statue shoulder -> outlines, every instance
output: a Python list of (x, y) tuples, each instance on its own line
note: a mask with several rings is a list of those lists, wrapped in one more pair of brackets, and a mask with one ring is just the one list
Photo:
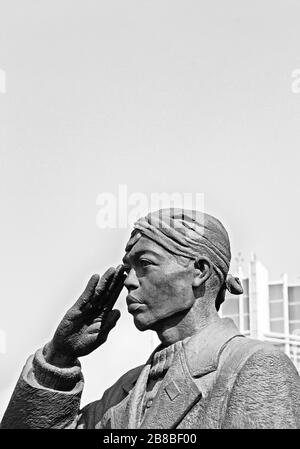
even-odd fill
[[(299, 427), (300, 423), (300, 377), (294, 365), (290, 359), (283, 351), (268, 343), (253, 339), (245, 338), (243, 343), (239, 342), (241, 353), (243, 345), (246, 350), (245, 356), (240, 355), (242, 361), (235, 374), (227, 408), (226, 427), (245, 427), (266, 428)], [(243, 408), (242, 404), (248, 404)]]
[[(225, 366), (226, 361), (232, 365), (234, 359), (236, 361), (236, 368), (238, 371), (244, 368), (245, 365), (250, 366), (259, 365), (260, 368), (269, 364), (272, 366), (275, 365), (280, 371), (282, 366), (285, 370), (292, 371), (295, 375), (299, 375), (294, 365), (288, 356), (280, 349), (268, 342), (256, 339), (246, 337), (238, 336), (228, 342), (220, 355), (220, 364)], [(228, 361), (229, 359), (233, 359), (229, 362)]]
[(249, 389), (252, 384), (255, 390), (267, 387), (272, 389), (276, 382), (280, 384), (286, 382), (294, 384), (298, 390), (300, 387), (300, 378), (296, 368), (290, 359), (284, 352), (273, 345), (266, 342), (245, 337), (234, 337), (224, 348), (220, 355), (218, 367), (218, 375), (221, 384), (226, 384), (229, 391), (238, 385)]

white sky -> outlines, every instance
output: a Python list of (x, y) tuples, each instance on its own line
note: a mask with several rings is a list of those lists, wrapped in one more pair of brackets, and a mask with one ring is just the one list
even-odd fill
[[(0, 95), (0, 180), (1, 221), (0, 292), (1, 304), (0, 329), (6, 331), (7, 353), (0, 355), (0, 413), (4, 407), (26, 357), (49, 339), (63, 314), (79, 295), (90, 275), (120, 261), (130, 229), (101, 230), (96, 226), (97, 196), (102, 192), (117, 193), (119, 184), (126, 184), (129, 193), (180, 192), (203, 193), (206, 211), (220, 217), (231, 235), (233, 259), (240, 250), (247, 262), (252, 249), (268, 268), (273, 280), (286, 271), (292, 281), (300, 277), (299, 256), (299, 194), (300, 95), (291, 91), (291, 72), (300, 67), (299, 0), (225, 1), (173, 0), (41, 1), (1, 0), (0, 5), (0, 69), (5, 71), (6, 93)], [(101, 396), (104, 389), (128, 369), (145, 361), (151, 349), (150, 334), (137, 333), (124, 309), (124, 292), (119, 301), (123, 314), (122, 321), (104, 347), (82, 361), (87, 382), (82, 404)]]

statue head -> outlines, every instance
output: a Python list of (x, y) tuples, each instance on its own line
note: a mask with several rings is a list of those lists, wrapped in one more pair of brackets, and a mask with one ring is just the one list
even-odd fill
[(231, 258), (229, 237), (226, 230), (219, 220), (212, 216), (203, 212), (178, 209), (162, 209), (151, 213), (136, 222), (126, 247), (126, 253), (123, 260), (128, 274), (125, 283), (129, 293), (127, 298), (128, 310), (133, 316), (136, 327), (141, 330), (154, 329), (163, 321), (175, 315), (179, 317), (184, 315), (196, 305), (198, 310), (203, 309), (207, 314), (211, 310), (218, 310), (224, 300), (226, 287), (233, 293), (241, 293), (242, 289), (237, 279), (233, 278), (228, 273)]

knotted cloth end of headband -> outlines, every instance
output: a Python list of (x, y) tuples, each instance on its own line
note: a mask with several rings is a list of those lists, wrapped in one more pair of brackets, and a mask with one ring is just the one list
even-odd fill
[(231, 294), (235, 295), (239, 295), (243, 294), (243, 288), (240, 279), (237, 277), (235, 277), (230, 274), (228, 274), (225, 281), (222, 286), (217, 296), (216, 301), (216, 308), (218, 311), (225, 298), (226, 290), (228, 290)]

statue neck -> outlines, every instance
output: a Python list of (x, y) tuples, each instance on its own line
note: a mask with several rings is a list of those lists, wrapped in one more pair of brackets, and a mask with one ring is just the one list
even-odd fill
[(199, 332), (199, 331), (213, 322), (221, 319), (215, 309), (209, 311), (201, 310), (202, 314), (198, 309), (197, 313), (192, 307), (188, 312), (180, 313), (172, 316), (156, 324), (154, 331), (155, 330), (162, 344), (166, 346), (176, 343), (178, 341), (183, 340)]

